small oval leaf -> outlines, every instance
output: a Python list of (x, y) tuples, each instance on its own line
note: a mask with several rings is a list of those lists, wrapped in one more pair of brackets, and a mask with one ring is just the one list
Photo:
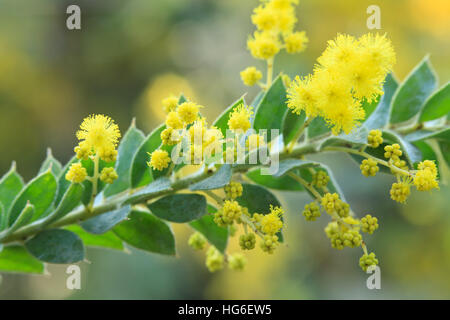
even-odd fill
[(144, 133), (135, 127), (134, 120), (132, 124), (125, 134), (120, 143), (118, 149), (118, 155), (115, 167), (118, 177), (116, 181), (111, 185), (107, 186), (104, 191), (105, 198), (107, 197), (121, 192), (129, 188), (131, 184), (131, 171), (133, 158), (139, 147), (145, 139)]
[(151, 153), (155, 150), (161, 145), (161, 141), (160, 134), (166, 127), (165, 125), (161, 125), (149, 134), (146, 139), (142, 142), (134, 156), (132, 161), (131, 176), (131, 186), (134, 188), (138, 187), (143, 186), (149, 183), (153, 180), (150, 169), (147, 164), (149, 157), (148, 153)]
[(11, 245), (4, 247), (0, 254), (0, 272), (6, 272), (40, 274), (44, 274), (45, 271), (44, 264), (35, 258), (31, 255), (27, 251), (23, 246), (17, 245)]
[(25, 187), (17, 196), (9, 211), (8, 225), (12, 226), (22, 210), (26, 205), (28, 201), (35, 207), (35, 212), (32, 221), (35, 221), (43, 216), (54, 200), (56, 194), (57, 184), (55, 177), (49, 170), (30, 181)]
[(150, 252), (168, 255), (175, 255), (175, 240), (171, 228), (164, 222), (152, 215), (146, 212), (134, 210), (129, 215), (129, 219), (124, 221), (115, 227), (113, 231), (117, 236), (128, 244), (136, 248)]
[(148, 207), (155, 216), (168, 221), (179, 223), (189, 222), (198, 219), (207, 213), (206, 206), (206, 199), (204, 196), (196, 194), (172, 194), (164, 197), (148, 205)]
[(444, 86), (434, 93), (426, 102), (419, 119), (422, 122), (433, 120), (444, 116), (450, 114), (450, 82), (447, 82)]
[(122, 221), (127, 218), (128, 215), (131, 210), (131, 206), (128, 205), (121, 208), (108, 212), (99, 215), (81, 223), (81, 227), (86, 231), (93, 234), (102, 234), (108, 231), (114, 227)]
[(437, 87), (437, 81), (435, 73), (430, 64), (428, 55), (413, 70), (399, 87), (392, 99), (392, 107), (390, 117), (390, 123), (397, 123), (404, 122), (410, 119), (420, 112), (423, 107), (426, 100)]
[(49, 230), (45, 230), (26, 242), (25, 246), (28, 251), (39, 260), (50, 263), (64, 264), (69, 263), (74, 263), (83, 260), (84, 256), (84, 248), (82, 240), (74, 233), (70, 231), (62, 229), (51, 229)]
[(24, 185), (22, 178), (16, 171), (16, 166), (13, 162), (11, 169), (1, 178), (0, 183), (0, 202), (4, 205), (5, 215), (9, 211), (11, 204), (22, 189)]
[(189, 188), (191, 191), (202, 190), (209, 190), (221, 188), (228, 184), (230, 181), (232, 173), (231, 170), (231, 165), (227, 164), (223, 164), (213, 175), (197, 183), (191, 185)]

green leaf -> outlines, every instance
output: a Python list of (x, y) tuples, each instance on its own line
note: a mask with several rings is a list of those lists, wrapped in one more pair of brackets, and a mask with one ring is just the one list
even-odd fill
[(213, 124), (213, 126), (214, 126), (221, 130), (225, 138), (226, 135), (226, 131), (228, 127), (228, 124), (229, 116), (233, 109), (238, 106), (244, 103), (244, 99), (245, 98), (241, 97), (222, 112), (222, 114), (217, 118)]
[(0, 232), (4, 230), (8, 227), (8, 218), (7, 213), (4, 208), (3, 204), (0, 201)]
[(10, 228), (6, 230), (6, 232), (5, 236), (11, 234), (18, 229), (28, 224), (32, 218), (35, 212), (34, 206), (32, 204), (28, 203), (26, 205), (13, 224)]
[(12, 245), (4, 247), (0, 254), (0, 272), (14, 272), (25, 273), (44, 274), (45, 271), (44, 264), (32, 256), (27, 252), (23, 246), (17, 245)]
[[(194, 221), (190, 222), (190, 226), (195, 230), (199, 232), (204, 235), (206, 239), (220, 251), (224, 253), (226, 249), (228, 241), (228, 229), (223, 227), (219, 227), (214, 221), (214, 217), (211, 215), (206, 215), (199, 219)], [(213, 207), (208, 205), (208, 213), (213, 214), (218, 210)]]
[(284, 160), (279, 163), (279, 167), (277, 171), (273, 176), (275, 177), (279, 177), (283, 176), (290, 171), (296, 169), (300, 169), (305, 167), (318, 166), (319, 164), (318, 162), (306, 160), (288, 159), (289, 160)]
[(61, 163), (56, 159), (53, 156), (50, 148), (47, 149), (47, 154), (46, 158), (42, 164), (38, 174), (40, 174), (46, 171), (50, 168), (51, 168), (52, 173), (57, 177), (61, 173), (62, 169)]
[(398, 123), (406, 121), (410, 119), (420, 112), (423, 107), (425, 102), (430, 95), (437, 87), (437, 81), (435, 73), (430, 64), (428, 55), (413, 70), (399, 87), (393, 97), (392, 106), (390, 117), (390, 123)]
[(115, 235), (113, 231), (109, 231), (103, 234), (99, 235), (92, 234), (85, 231), (78, 225), (71, 225), (64, 228), (76, 234), (80, 237), (83, 242), (85, 246), (112, 249), (122, 251), (124, 250), (124, 246), (122, 240)]
[(86, 231), (93, 234), (102, 234), (108, 231), (113, 228), (122, 221), (126, 219), (131, 210), (131, 206), (128, 205), (109, 212), (107, 212), (99, 215), (81, 223), (81, 227)]
[(422, 159), (433, 160), (435, 161), (438, 166), (439, 163), (438, 157), (432, 147), (427, 143), (423, 141), (417, 141), (413, 143), (420, 151), (422, 155)]
[(62, 264), (73, 263), (83, 260), (84, 256), (84, 248), (83, 243), (79, 236), (70, 231), (62, 229), (51, 229), (49, 230), (45, 230), (26, 242), (25, 246), (28, 251), (39, 260), (50, 263), (58, 263)]
[(441, 151), (441, 153), (444, 159), (448, 166), (450, 166), (450, 142), (446, 141), (438, 141), (439, 146)]
[(306, 129), (308, 139), (326, 134), (326, 133), (330, 133), (330, 129), (325, 120), (321, 117), (317, 117), (312, 120), (308, 126), (307, 131)]
[(118, 157), (116, 163), (115, 169), (118, 175), (118, 179), (111, 185), (105, 188), (104, 192), (105, 198), (110, 196), (121, 192), (130, 188), (131, 184), (131, 168), (133, 157), (145, 138), (144, 134), (140, 130), (136, 128), (134, 119), (132, 124), (125, 134), (119, 145), (118, 150)]
[(162, 193), (171, 189), (171, 183), (170, 179), (166, 178), (161, 178), (154, 181), (147, 186), (136, 192), (127, 198), (124, 204), (133, 204), (138, 203), (142, 200), (146, 199), (151, 196), (156, 196)]
[(302, 111), (300, 115), (298, 115), (288, 110), (285, 114), (283, 121), (282, 130), (283, 137), (285, 145), (292, 141), (299, 130), (305, 121), (306, 115), (304, 111)]
[(361, 146), (367, 144), (368, 129), (366, 127), (362, 127), (357, 130), (349, 134), (341, 134), (337, 136), (332, 136), (325, 139), (319, 146), (319, 150), (323, 150), (326, 146), (337, 145), (344, 145)]
[(231, 170), (231, 165), (227, 164), (223, 164), (213, 175), (201, 181), (191, 185), (189, 188), (191, 191), (204, 190), (209, 190), (221, 188), (230, 183), (232, 173)]
[(447, 82), (443, 87), (438, 90), (426, 101), (421, 114), (419, 121), (422, 122), (433, 120), (444, 116), (450, 114), (450, 82)]
[(398, 82), (391, 73), (386, 76), (385, 82), (383, 88), (384, 94), (382, 95), (376, 108), (370, 116), (367, 116), (367, 118), (363, 125), (363, 126), (369, 130), (376, 129), (384, 128), (388, 124), (391, 104), (392, 98), (398, 87)]
[(261, 175), (261, 168), (257, 168), (252, 170), (247, 173), (247, 177), (253, 181), (258, 184), (272, 189), (283, 190), (301, 191), (304, 190), (300, 183), (299, 183), (290, 177), (289, 176), (275, 177), (272, 175)]
[(9, 210), (12, 203), (23, 187), (24, 185), (23, 181), (20, 175), (16, 171), (16, 166), (14, 161), (11, 168), (1, 179), (0, 182), (0, 201), (4, 207), (4, 214), (8, 213)]
[(170, 227), (166, 223), (146, 212), (134, 210), (129, 214), (129, 219), (124, 221), (113, 229), (114, 233), (121, 239), (130, 245), (136, 248), (151, 252), (169, 255), (176, 255), (174, 236)]
[(207, 213), (206, 206), (206, 200), (204, 196), (197, 194), (172, 194), (164, 197), (148, 205), (148, 207), (153, 214), (159, 218), (172, 222), (181, 223), (189, 222), (198, 219)]
[[(281, 207), (281, 205), (277, 198), (267, 189), (257, 185), (250, 184), (242, 184), (243, 188), (242, 196), (236, 199), (241, 206), (247, 207), (250, 214), (252, 215), (255, 213), (262, 214), (266, 214), (270, 213), (270, 205)], [(279, 237), (279, 241), (283, 243), (283, 236), (281, 232), (276, 235)]]
[(18, 194), (13, 203), (8, 214), (8, 225), (12, 226), (22, 210), (26, 205), (28, 201), (35, 207), (35, 212), (32, 221), (36, 221), (37, 219), (42, 218), (46, 211), (52, 204), (56, 194), (57, 184), (54, 175), (49, 171), (48, 171), (38, 176), (29, 182), (23, 190)]
[(61, 201), (55, 210), (46, 217), (44, 218), (43, 225), (48, 225), (60, 219), (69, 213), (79, 205), (80, 205), (81, 201), (84, 191), (84, 185), (77, 183), (72, 183), (65, 193)]
[(266, 214), (270, 212), (270, 205), (277, 206), (281, 206), (280, 202), (277, 199), (272, 193), (265, 188), (257, 185), (250, 184), (244, 183), (242, 196), (236, 199), (241, 206), (246, 206), (251, 214), (253, 213)]
[(259, 106), (265, 94), (265, 90), (261, 90), (254, 98), (251, 103), (250, 106), (251, 106), (255, 109), (257, 109)]
[(161, 125), (148, 135), (148, 136), (142, 143), (139, 147), (133, 158), (132, 162), (131, 177), (131, 186), (134, 188), (138, 187), (143, 186), (149, 183), (153, 180), (150, 169), (147, 164), (149, 157), (148, 153), (152, 153), (154, 151), (160, 146), (162, 142), (160, 136), (161, 132), (167, 127), (165, 125)]
[(399, 144), (404, 155), (406, 159), (411, 167), (414, 167), (414, 164), (421, 161), (422, 160), (422, 156), (420, 152), (414, 145), (407, 141), (402, 138), (401, 136), (394, 132), (389, 130), (383, 130), (383, 139), (390, 142)]
[(443, 129), (438, 131), (419, 130), (409, 134), (404, 137), (405, 140), (411, 142), (420, 141), (430, 139), (432, 138), (440, 140), (445, 140), (449, 141), (450, 139), (450, 127), (447, 127)]
[(269, 131), (266, 133), (268, 134), (267, 141), (271, 141), (270, 130), (273, 129), (279, 129), (281, 134), (281, 132), (284, 116), (287, 111), (286, 102), (286, 89), (283, 83), (281, 76), (278, 76), (264, 95), (260, 103), (255, 112), (253, 123), (253, 127), (256, 131), (264, 129)]

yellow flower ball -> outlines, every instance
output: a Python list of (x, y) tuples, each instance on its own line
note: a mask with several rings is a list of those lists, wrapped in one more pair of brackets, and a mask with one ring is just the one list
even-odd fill
[(168, 113), (165, 123), (167, 127), (170, 127), (174, 129), (182, 129), (183, 127), (183, 122), (176, 111), (172, 111)]
[(168, 167), (169, 164), (171, 160), (167, 151), (158, 149), (159, 150), (156, 150), (150, 154), (150, 160), (147, 164), (153, 169), (156, 170), (161, 171)]
[(241, 71), (240, 75), (243, 82), (246, 86), (252, 86), (254, 85), (262, 78), (262, 74), (259, 70), (252, 66), (253, 67), (248, 67), (242, 71)]
[(162, 102), (163, 108), (166, 113), (168, 113), (176, 110), (178, 103), (178, 98), (174, 96), (173, 96), (163, 99)]
[(198, 117), (199, 108), (203, 107), (191, 102), (185, 102), (178, 106), (177, 112), (179, 117), (184, 123), (189, 124), (194, 122)]
[(228, 128), (232, 130), (241, 130), (245, 133), (251, 127), (250, 118), (253, 114), (252, 107), (247, 106), (243, 104), (240, 104), (240, 105), (235, 108), (234, 108), (229, 117), (228, 124)]
[(286, 51), (291, 54), (299, 53), (300, 52), (304, 51), (309, 40), (304, 31), (300, 31), (302, 32), (295, 32), (291, 33), (284, 37), (285, 47), (286, 45)]

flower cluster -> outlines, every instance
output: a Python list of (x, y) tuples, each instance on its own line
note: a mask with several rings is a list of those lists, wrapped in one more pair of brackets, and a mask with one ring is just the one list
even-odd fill
[(343, 130), (347, 135), (364, 119), (365, 113), (361, 105), (363, 100), (371, 102), (384, 93), (382, 87), (386, 74), (391, 71), (395, 61), (395, 54), (391, 42), (383, 35), (369, 33), (357, 39), (351, 36), (340, 34), (333, 40), (329, 42), (327, 48), (319, 58), (313, 74), (301, 78), (297, 77), (288, 90), (288, 107), (295, 113), (305, 112), (308, 118), (313, 118), (319, 116), (323, 117), (332, 129), (333, 134), (337, 135)]
[(162, 100), (163, 109), (167, 112), (165, 123), (166, 126), (160, 135), (162, 146), (158, 149), (149, 154), (150, 158), (148, 165), (154, 170), (161, 171), (169, 167), (172, 160), (169, 154), (173, 147), (177, 145), (185, 148), (185, 159), (188, 163), (199, 164), (204, 160), (204, 154), (209, 154), (214, 155), (216, 150), (221, 150), (223, 142), (223, 135), (221, 131), (213, 126), (208, 128), (206, 121), (199, 113), (202, 106), (190, 101), (180, 103), (178, 98), (172, 96)]
[[(285, 49), (288, 54), (295, 54), (304, 51), (309, 40), (304, 31), (294, 31), (297, 20), (295, 12), (295, 5), (298, 4), (298, 0), (262, 0), (260, 5), (254, 9), (251, 19), (257, 30), (249, 38), (247, 42), (248, 49), (254, 58), (268, 61), (268, 84), (260, 86), (266, 87), (270, 85), (274, 57), (279, 53), (281, 49)], [(241, 78), (245, 85), (250, 86), (257, 84), (262, 77), (262, 73), (254, 67), (247, 67), (241, 74)]]
[(321, 212), (319, 206), (316, 202), (312, 202), (312, 203), (305, 205), (304, 209), (302, 213), (305, 218), (306, 221), (314, 221), (319, 217), (321, 216)]
[[(119, 177), (113, 166), (104, 167), (100, 172), (100, 160), (109, 163), (114, 162), (117, 157), (117, 152), (116, 148), (121, 135), (118, 127), (111, 118), (103, 115), (91, 115), (83, 120), (79, 130), (76, 135), (80, 142), (74, 149), (76, 156), (80, 161), (72, 164), (64, 177), (73, 183), (80, 183), (87, 179), (92, 183), (93, 187), (91, 205), (98, 190), (98, 179), (105, 183), (111, 184)], [(89, 162), (93, 162), (93, 175), (89, 177), (87, 171), (83, 164)]]

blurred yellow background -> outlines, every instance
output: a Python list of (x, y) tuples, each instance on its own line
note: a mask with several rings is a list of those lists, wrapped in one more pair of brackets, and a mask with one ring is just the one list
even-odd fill
[[(104, 113), (116, 119), (123, 133), (134, 116), (139, 126), (147, 133), (163, 119), (160, 101), (164, 96), (181, 93), (207, 107), (202, 112), (211, 120), (246, 91), (250, 100), (256, 93), (256, 89), (243, 87), (238, 72), (250, 64), (263, 68), (263, 62), (253, 60), (246, 50), (246, 39), (253, 30), (250, 20), (251, 11), (258, 4), (258, 0), (125, 0), (76, 1), (81, 9), (81, 30), (70, 31), (66, 27), (66, 8), (73, 2), (64, 0), (0, 0), (0, 143), (1, 149), (0, 172), (5, 173), (15, 159), (20, 173), (28, 180), (37, 173), (47, 147), (51, 147), (54, 155), (64, 163), (72, 156), (77, 127), (85, 116), (92, 113)], [(440, 192), (413, 194), (406, 206), (400, 206), (389, 199), (388, 192), (392, 177), (379, 175), (374, 179), (363, 178), (355, 164), (343, 156), (334, 154), (322, 159), (334, 169), (348, 200), (356, 212), (380, 217), (380, 228), (368, 241), (368, 246), (379, 255), (382, 274), (382, 290), (369, 291), (365, 285), (367, 276), (358, 267), (359, 250), (333, 251), (323, 232), (326, 219), (306, 224), (299, 210), (309, 197), (288, 192), (276, 193), (288, 210), (286, 236), (287, 244), (271, 257), (256, 252), (250, 254), (247, 270), (242, 273), (226, 271), (210, 275), (204, 266), (204, 255), (195, 253), (185, 244), (191, 230), (183, 226), (175, 226), (179, 256), (175, 259), (133, 251), (132, 255), (94, 249), (88, 251), (89, 263), (82, 263), (82, 290), (74, 292), (65, 288), (65, 267), (50, 267), (51, 276), (41, 277), (4, 274), (0, 290), (0, 298), (94, 298), (173, 299), (192, 298), (267, 299), (364, 298), (450, 298), (450, 190), (443, 185)], [(298, 28), (306, 31), (310, 41), (308, 49), (300, 55), (279, 54), (275, 64), (276, 73), (282, 71), (292, 76), (311, 72), (315, 61), (331, 38), (340, 32), (358, 36), (366, 32), (367, 6), (375, 4), (381, 8), (381, 32), (387, 32), (396, 49), (398, 62), (394, 69), (398, 78), (402, 79), (428, 53), (443, 85), (450, 77), (450, 2), (446, 0), (345, 0), (300, 0)], [(229, 250), (238, 250), (234, 239)]]

